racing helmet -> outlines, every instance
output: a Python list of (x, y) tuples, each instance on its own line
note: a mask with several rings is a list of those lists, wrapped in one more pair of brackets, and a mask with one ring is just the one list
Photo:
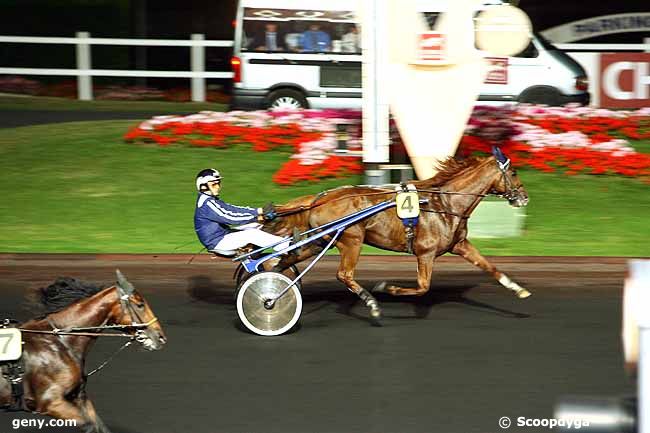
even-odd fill
[(215, 169), (203, 169), (197, 174), (196, 179), (196, 186), (198, 191), (201, 192), (205, 191), (207, 188), (207, 183), (211, 181), (220, 181), (222, 178), (219, 171)]

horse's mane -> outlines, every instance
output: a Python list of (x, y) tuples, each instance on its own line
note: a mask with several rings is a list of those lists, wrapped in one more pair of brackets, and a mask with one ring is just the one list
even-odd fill
[(68, 277), (58, 277), (55, 282), (46, 287), (38, 289), (32, 302), (34, 304), (38, 303), (41, 310), (46, 314), (57, 312), (77, 301), (92, 296), (108, 286), (99, 286)]
[(466, 169), (472, 168), (485, 161), (487, 159), (483, 157), (470, 156), (464, 159), (460, 160), (453, 157), (449, 157), (443, 161), (437, 163), (436, 168), (438, 169), (438, 173), (429, 179), (413, 182), (417, 186), (439, 186), (448, 182), (457, 176)]

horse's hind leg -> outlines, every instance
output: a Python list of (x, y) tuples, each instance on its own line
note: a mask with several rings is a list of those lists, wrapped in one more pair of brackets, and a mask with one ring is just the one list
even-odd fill
[(354, 272), (360, 255), (362, 242), (359, 238), (352, 238), (344, 235), (341, 240), (336, 244), (341, 254), (341, 259), (337, 275), (337, 279), (346, 285), (348, 289), (360, 297), (361, 299), (370, 310), (370, 318), (374, 326), (380, 326), (381, 314), (381, 310), (377, 301), (374, 296), (354, 280)]
[(454, 246), (452, 253), (462, 256), (466, 260), (478, 267), (489, 273), (500, 283), (509, 290), (513, 291), (518, 298), (523, 299), (528, 297), (532, 294), (527, 290), (511, 280), (507, 275), (501, 272), (484, 257), (483, 257), (475, 246), (465, 239)]
[(431, 255), (422, 255), (417, 257), (418, 264), (417, 273), (418, 271), (417, 278), (418, 288), (409, 288), (394, 286), (386, 286), (385, 282), (378, 284), (373, 290), (373, 292), (385, 292), (392, 295), (401, 296), (410, 295), (421, 296), (428, 292), (430, 284), (433, 267), (434, 257)]

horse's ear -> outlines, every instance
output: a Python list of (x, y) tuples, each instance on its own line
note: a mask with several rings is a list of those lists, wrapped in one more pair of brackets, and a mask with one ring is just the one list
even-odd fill
[(134, 293), (135, 289), (133, 285), (129, 282), (119, 269), (116, 269), (117, 281), (118, 285), (123, 289), (125, 293), (130, 295), (130, 294)]

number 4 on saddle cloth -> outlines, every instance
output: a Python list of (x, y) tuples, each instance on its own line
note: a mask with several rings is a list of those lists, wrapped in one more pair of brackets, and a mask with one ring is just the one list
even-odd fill
[(13, 400), (13, 404), (7, 408), (10, 410), (20, 410), (22, 405), (23, 388), (22, 383), (24, 373), (24, 369), (22, 363), (22, 335), (19, 329), (11, 327), (18, 322), (8, 319), (4, 319), (0, 321), (0, 372), (3, 378), (8, 381), (11, 386)]
[(407, 252), (411, 255), (413, 252), (413, 243), (415, 235), (414, 228), (417, 225), (420, 211), (418, 194), (415, 186), (411, 184), (407, 184), (401, 183), (396, 189), (397, 193), (395, 198), (396, 202), (397, 215), (401, 219), (405, 229)]

